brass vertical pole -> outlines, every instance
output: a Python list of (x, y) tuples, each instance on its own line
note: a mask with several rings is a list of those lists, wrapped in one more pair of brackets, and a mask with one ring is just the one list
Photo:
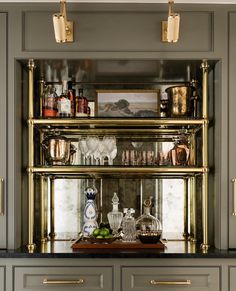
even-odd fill
[(50, 179), (50, 233), (49, 235), (52, 240), (54, 239), (56, 235), (55, 232), (55, 200), (55, 179), (56, 178), (52, 177)]
[(207, 250), (209, 247), (209, 240), (208, 235), (209, 237), (208, 220), (208, 185), (208, 122), (209, 124), (208, 117), (208, 72), (209, 66), (207, 62), (208, 61), (203, 61), (202, 65), (201, 66), (203, 74), (203, 103), (202, 116), (205, 120), (202, 130), (202, 162), (203, 166), (205, 169), (205, 171), (202, 176), (202, 211), (203, 241), (202, 246), (201, 244), (202, 249)]
[[(48, 209), (47, 208), (47, 192), (45, 188), (45, 178), (42, 174), (40, 177), (40, 210), (41, 228), (41, 242), (43, 243), (47, 241), (47, 218), (47, 213), (46, 213)], [(40, 165), (44, 165), (44, 158), (43, 154), (42, 147), (40, 146)], [(44, 137), (44, 135), (41, 131), (40, 134), (40, 144), (41, 145), (42, 144)]]
[(40, 117), (44, 116), (43, 115), (43, 97), (45, 82), (43, 78), (44, 77), (42, 77), (39, 82), (39, 87), (40, 103)]
[(190, 238), (191, 242), (197, 242), (197, 212), (196, 195), (196, 177), (194, 176), (190, 178), (191, 184), (191, 216), (192, 222), (191, 227), (192, 225), (190, 236), (191, 236)]
[(34, 240), (33, 236), (34, 230), (34, 175), (32, 171), (32, 169), (34, 166), (34, 127), (32, 121), (33, 116), (34, 118), (33, 102), (34, 90), (33, 86), (34, 82), (34, 72), (35, 66), (34, 62), (31, 58), (28, 63), (28, 69), (29, 73), (28, 78), (29, 85), (28, 100), (28, 245), (27, 245), (29, 252), (33, 252), (35, 248)]
[(183, 179), (184, 185), (184, 231), (183, 235), (185, 239), (188, 239), (189, 234), (188, 229), (189, 231), (188, 219), (189, 215), (188, 198), (189, 189), (188, 184), (188, 179), (186, 178)]

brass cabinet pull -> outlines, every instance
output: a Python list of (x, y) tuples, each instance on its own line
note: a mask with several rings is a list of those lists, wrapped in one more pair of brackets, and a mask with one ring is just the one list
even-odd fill
[(175, 285), (181, 286), (179, 285), (183, 286), (187, 286), (191, 285), (191, 280), (181, 281), (163, 281), (151, 280), (150, 283), (152, 285), (162, 285), (177, 286)]
[(64, 285), (68, 284), (73, 285), (79, 285), (84, 283), (85, 282), (84, 279), (74, 280), (52, 280), (44, 279), (43, 282), (43, 284), (48, 285)]
[(0, 215), (3, 216), (4, 214), (4, 179), (2, 178), (0, 178)]
[(232, 179), (233, 187), (233, 208), (232, 215), (235, 216), (236, 216), (236, 178), (234, 178)]

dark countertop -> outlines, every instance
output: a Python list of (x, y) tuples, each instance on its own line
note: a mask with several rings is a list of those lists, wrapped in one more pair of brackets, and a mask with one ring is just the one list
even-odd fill
[(184, 259), (191, 258), (236, 258), (236, 250), (219, 250), (211, 247), (208, 251), (201, 250), (200, 246), (189, 242), (178, 241), (168, 242), (164, 250), (123, 250), (111, 250), (107, 249), (95, 250), (89, 250), (73, 251), (70, 246), (71, 242), (59, 241), (53, 242), (48, 242), (42, 245), (36, 249), (34, 253), (29, 253), (26, 248), (19, 249), (13, 250), (0, 250), (0, 258), (180, 258)]

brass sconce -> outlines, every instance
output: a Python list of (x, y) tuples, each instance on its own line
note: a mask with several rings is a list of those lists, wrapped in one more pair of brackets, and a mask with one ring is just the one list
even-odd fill
[(67, 21), (66, 8), (66, 0), (61, 0), (60, 3), (60, 13), (54, 14), (53, 15), (53, 21), (55, 37), (57, 43), (60, 43), (73, 42), (73, 22), (71, 21)]
[(162, 41), (165, 42), (172, 42), (174, 43), (178, 41), (179, 37), (180, 18), (180, 15), (177, 13), (175, 13), (173, 8), (174, 4), (174, 0), (169, 0), (168, 3), (169, 8), (168, 19), (167, 21), (162, 21)]

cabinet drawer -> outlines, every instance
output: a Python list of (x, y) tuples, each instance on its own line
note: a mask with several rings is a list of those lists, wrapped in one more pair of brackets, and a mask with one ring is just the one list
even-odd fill
[(4, 267), (0, 267), (0, 291), (4, 291), (5, 290), (4, 286), (5, 288), (5, 268)]
[(84, 290), (91, 291), (95, 290), (108, 291), (113, 291), (113, 274), (112, 267), (71, 267), (56, 267), (15, 267), (14, 273), (15, 279), (14, 291), (19, 291), (28, 290), (32, 291), (51, 290), (69, 291), (70, 290)]
[(231, 291), (236, 290), (236, 266), (234, 267), (230, 267), (229, 270), (229, 279), (230, 285), (229, 290)]
[(191, 291), (219, 291), (219, 268), (215, 267), (204, 268), (198, 267), (122, 267), (122, 278), (123, 290), (127, 291), (144, 290), (161, 290), (165, 291), (174, 290), (187, 290), (191, 289)]

